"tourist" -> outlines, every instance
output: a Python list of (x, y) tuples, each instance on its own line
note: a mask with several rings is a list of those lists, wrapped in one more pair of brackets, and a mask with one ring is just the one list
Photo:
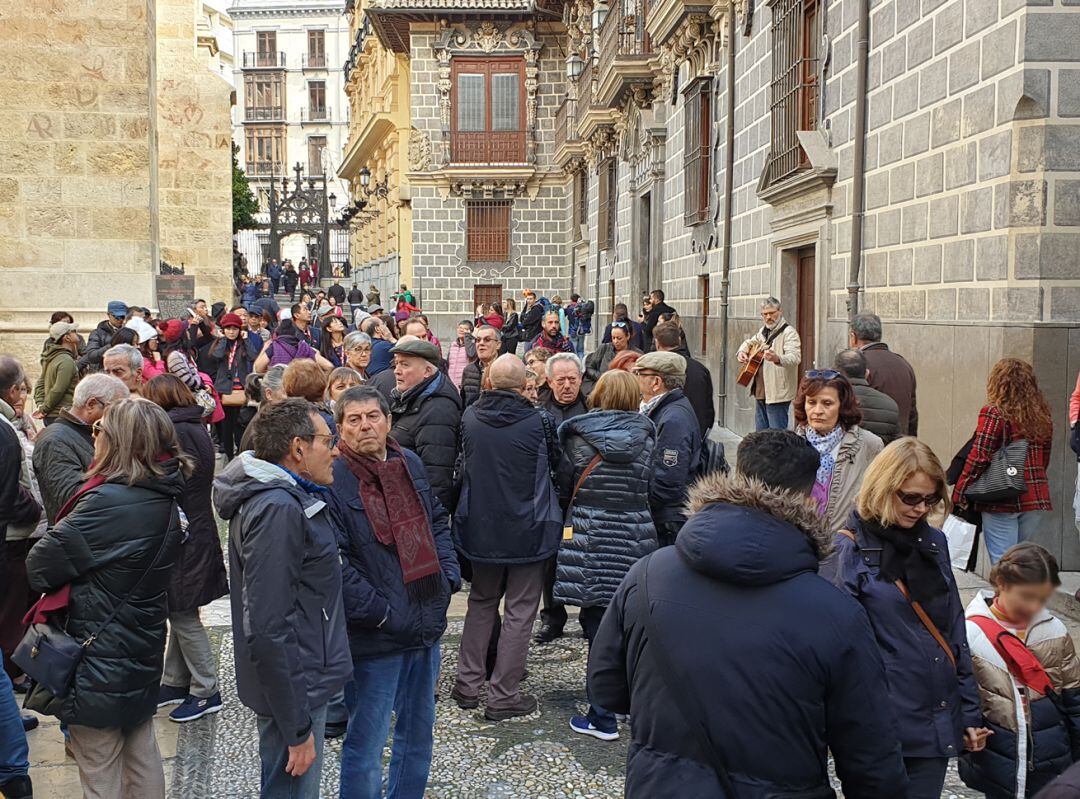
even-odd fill
[[(6, 672), (6, 663), (0, 652), (0, 794), (8, 799), (33, 799), (33, 787), (29, 772), (29, 751), (24, 728), (11, 682)], [(0, 512), (0, 521), (4, 518)]]
[(446, 375), (438, 370), (442, 354), (433, 344), (418, 338), (403, 336), (393, 348), (395, 384), (390, 405), (392, 424), (391, 435), (398, 445), (415, 453), (424, 465), (434, 495), (445, 508), (453, 508), (456, 498), (454, 473), (457, 460), (462, 408), (459, 394)]
[(346, 359), (346, 365), (358, 373), (365, 383), (368, 378), (367, 372), (372, 356), (372, 341), (369, 335), (358, 331), (354, 331), (347, 334), (344, 340)]
[(650, 352), (653, 348), (653, 337), (654, 329), (661, 321), (662, 315), (676, 314), (676, 310), (665, 302), (665, 293), (659, 289), (654, 289), (649, 296), (649, 306), (643, 320), (643, 329), (645, 340), (644, 352)]
[(323, 401), (332, 412), (335, 410), (337, 399), (348, 389), (352, 387), (362, 385), (364, 381), (360, 373), (350, 367), (344, 366), (333, 370), (327, 379)]
[(540, 333), (532, 339), (530, 348), (541, 347), (549, 349), (555, 352), (574, 353), (573, 346), (569, 339), (561, 332), (561, 318), (558, 312), (553, 309), (543, 315), (542, 329)]
[[(103, 359), (103, 371), (125, 383), (131, 396), (138, 396), (144, 384), (144, 360), (138, 348), (129, 344), (118, 344), (105, 352)], [(199, 377), (199, 386), (203, 382)]]
[(188, 722), (219, 711), (222, 705), (215, 654), (199, 615), (198, 609), (229, 593), (217, 526), (212, 512), (211, 495), (216, 459), (215, 449), (191, 391), (174, 375), (162, 375), (151, 380), (144, 387), (142, 395), (165, 410), (173, 424), (180, 447), (194, 462), (194, 468), (184, 485), (179, 505), (186, 521), (183, 539), (173, 567), (168, 594), (169, 636), (157, 706), (179, 705), (168, 717), (175, 722)]
[(631, 332), (629, 345), (632, 350), (644, 352), (644, 332), (641, 323), (630, 319), (628, 308), (625, 303), (619, 303), (614, 306), (612, 320), (606, 327), (601, 343), (611, 343), (611, 330), (616, 322), (623, 321), (627, 323)]
[[(1031, 364), (1015, 358), (1003, 358), (996, 363), (988, 376), (985, 405), (980, 411), (972, 445), (965, 462), (962, 473), (953, 490), (953, 502), (967, 506), (980, 513), (987, 551), (992, 563), (996, 563), (1008, 548), (1021, 541), (1030, 540), (1039, 524), (1042, 512), (1052, 510), (1047, 475), (1052, 444), (1053, 422), (1048, 402), (1039, 387)], [(1010, 498), (991, 501), (970, 498), (968, 494), (976, 480), (988, 471), (996, 451), (1019, 440), (1028, 442), (1022, 468), (1025, 490)]]
[(213, 500), (219, 515), (229, 522), (229, 565), (237, 693), (241, 701), (256, 713), (261, 767), (261, 796), (319, 799), (327, 705), (353, 676), (342, 599), (342, 581), (337, 539), (326, 487), (332, 483), (334, 447), (328, 426), (313, 406), (304, 400), (290, 399), (262, 409), (251, 427), (254, 451), (241, 453), (215, 480)]
[(292, 262), (288, 260), (285, 264), (282, 274), (282, 285), (285, 293), (289, 294), (289, 303), (295, 302), (295, 295), (299, 280), (299, 277)]
[(266, 270), (266, 274), (271, 286), (271, 290), (272, 294), (277, 294), (282, 280), (283, 272), (281, 265), (275, 259), (271, 259), (270, 263)]
[(610, 343), (603, 343), (585, 359), (586, 374), (591, 382), (599, 379), (600, 375), (607, 371), (613, 358), (622, 352), (633, 351), (630, 347), (630, 332), (629, 323), (625, 321), (616, 321), (611, 324)]
[(460, 708), (476, 708), (486, 673), (486, 655), (501, 601), (505, 600), (495, 664), (488, 688), (485, 717), (492, 722), (528, 715), (537, 709), (537, 699), (520, 691), (531, 628), (538, 608), (547, 561), (556, 553), (562, 526), (561, 514), (551, 474), (558, 460), (554, 428), (524, 397), (525, 369), (519, 358), (509, 354), (498, 357), (489, 369), (493, 390), (485, 391), (462, 415), (463, 482), (453, 521), (454, 542), (459, 552), (472, 563), (472, 580), (458, 662), (458, 675), (451, 695)]
[(106, 312), (106, 318), (91, 332), (86, 344), (86, 348), (79, 361), (78, 365), (79, 371), (96, 371), (100, 370), (104, 353), (111, 345), (111, 340), (116, 331), (122, 328), (128, 316), (129, 309), (126, 303), (118, 300), (108, 302)]
[(926, 518), (937, 505), (948, 502), (946, 478), (941, 465), (928, 446), (913, 438), (903, 438), (887, 446), (866, 469), (856, 508), (844, 528), (834, 536), (835, 555), (823, 573), (862, 605), (870, 620), (888, 676), (888, 691), (866, 705), (889, 708), (902, 749), (910, 787), (907, 799), (940, 799), (949, 759), (957, 757), (962, 749), (981, 751), (990, 732), (984, 727), (964, 623), (963, 609), (950, 565), (948, 543), (943, 533), (929, 524)]
[(301, 301), (290, 308), (290, 319), (294, 327), (294, 335), (303, 340), (314, 349), (318, 349), (320, 343), (321, 332), (319, 327), (313, 323), (314, 314), (313, 307), (318, 309), (321, 299), (313, 300), (309, 303)]
[(367, 377), (371, 378), (391, 367), (393, 358), (390, 352), (396, 342), (396, 338), (387, 325), (377, 315), (362, 322), (361, 331), (369, 336), (372, 346), (371, 354), (367, 371)]
[(763, 359), (749, 386), (750, 392), (756, 403), (756, 429), (787, 429), (789, 421), (789, 407), (797, 392), (799, 381), (799, 366), (802, 360), (801, 341), (798, 332), (784, 319), (780, 301), (774, 297), (768, 297), (761, 304), (761, 315), (764, 325), (760, 330), (741, 344), (737, 353), (737, 359), (740, 364), (748, 364), (755, 351), (763, 353)]
[(344, 340), (348, 331), (346, 324), (340, 316), (330, 316), (323, 321), (320, 336), (320, 342), (319, 349), (324, 358), (331, 363), (334, 368), (345, 366), (347, 362)]
[(696, 476), (701, 455), (700, 429), (693, 409), (681, 390), (685, 381), (686, 363), (682, 356), (669, 352), (652, 352), (641, 356), (635, 364), (634, 369), (642, 399), (639, 410), (654, 423), (657, 430), (652, 483), (649, 498), (660, 546), (672, 545), (686, 519), (684, 507), (688, 488)]
[(204, 384), (194, 359), (191, 338), (185, 334), (189, 325), (181, 320), (173, 319), (165, 323), (162, 336), (164, 343), (163, 354), (169, 373), (175, 375), (193, 392), (203, 390)]
[(817, 454), (790, 430), (748, 434), (739, 445), (736, 475), (711, 474), (690, 490), (691, 514), (676, 543), (637, 562), (617, 589), (594, 640), (587, 670), (590, 698), (612, 712), (633, 714), (632, 737), (626, 768), (626, 796), (655, 798), (739, 796), (831, 797), (827, 757), (830, 752), (846, 799), (906, 799), (907, 782), (886, 696), (887, 681), (866, 614), (816, 575), (828, 538), (808, 501), (818, 462)]
[(358, 310), (363, 306), (365, 301), (363, 291), (359, 289), (357, 284), (353, 283), (351, 288), (348, 293), (347, 299), (350, 309), (350, 318), (353, 318)]
[(868, 380), (870, 386), (888, 395), (897, 403), (901, 435), (918, 436), (918, 413), (916, 403), (916, 377), (910, 364), (900, 355), (891, 351), (881, 340), (883, 332), (880, 317), (871, 313), (861, 313), (854, 317), (849, 332), (849, 346), (862, 351), (867, 361), (869, 375)]
[(467, 408), (479, 398), (481, 392), (483, 371), (490, 366), (499, 355), (501, 334), (498, 329), (487, 325), (480, 325), (473, 332), (476, 355), (476, 360), (470, 361), (463, 370), (460, 390), (463, 408)]
[(306, 399), (321, 416), (336, 439), (336, 429), (332, 412), (324, 400), (327, 383), (327, 375), (316, 363), (309, 359), (298, 359), (290, 363), (285, 369), (283, 376), (283, 387), (287, 397)]
[(793, 405), (796, 429), (820, 454), (820, 463), (813, 494), (818, 510), (829, 530), (836, 530), (845, 524), (856, 502), (866, 469), (883, 448), (881, 439), (861, 427), (862, 416), (852, 387), (845, 377), (835, 370), (811, 370), (804, 377)]
[[(579, 619), (590, 647), (606, 609), (619, 584), (634, 563), (657, 548), (657, 540), (648, 502), (656, 430), (651, 422), (639, 413), (640, 394), (635, 377), (622, 371), (603, 374), (589, 397), (590, 413), (569, 420), (559, 428), (561, 456), (558, 469), (558, 488), (566, 526), (573, 530), (568, 540), (565, 533), (558, 552), (554, 596), (558, 602), (580, 607)], [(576, 732), (609, 741), (619, 737), (615, 715), (591, 703), (587, 715), (571, 717), (569, 726)]]
[(970, 787), (992, 797), (1023, 797), (1033, 795), (1070, 767), (1074, 761), (1080, 761), (1073, 746), (1080, 717), (1080, 664), (1075, 655), (1075, 647), (1066, 625), (1045, 608), (1060, 582), (1057, 560), (1044, 548), (1029, 541), (1011, 547), (991, 570), (989, 580), (993, 589), (979, 591), (967, 608), (967, 634), (985, 722), (992, 733), (982, 751), (961, 754), (959, 767), (961, 779)]
[(682, 328), (679, 323), (671, 321), (661, 321), (653, 330), (654, 350), (675, 352), (684, 358), (687, 368), (684, 394), (694, 410), (700, 426), (703, 439), (707, 437), (715, 422), (715, 395), (711, 373), (706, 366), (692, 356), (686, 344)]
[(391, 416), (384, 398), (373, 388), (363, 387), (347, 390), (336, 407), (341, 456), (335, 461), (331, 503), (342, 524), (338, 534), (344, 577), (344, 608), (350, 627), (349, 644), (353, 661), (353, 680), (346, 694), (352, 711), (341, 759), (341, 798), (379, 799), (382, 795), (383, 755), (393, 716), (395, 720), (387, 792), (388, 796), (423, 798), (432, 754), (437, 679), (440, 667), (440, 639), (445, 627), (450, 595), (458, 590), (461, 582), (445, 510), (432, 489), (427, 470), (416, 454), (389, 438)]
[(264, 374), (254, 373), (248, 376), (245, 386), (245, 393), (249, 399), (245, 414), (247, 418), (244, 427), (244, 432), (238, 449), (242, 452), (252, 449), (252, 425), (261, 410), (272, 405), (283, 401), (288, 398), (283, 386), (285, 366), (278, 365), (270, 368)]
[(366, 299), (367, 306), (378, 305), (381, 303), (381, 293), (375, 284), (370, 284)]
[(255, 360), (254, 367), (255, 372), (264, 372), (270, 367), (278, 365), (286, 366), (298, 359), (312, 359), (328, 373), (334, 366), (308, 343), (291, 319), (280, 322), (275, 335), (267, 344)]
[(642, 354), (635, 350), (627, 350), (615, 356), (610, 363), (608, 367), (608, 371), (623, 371), (633, 373), (636, 364)]
[(568, 334), (574, 345), (575, 353), (580, 357), (584, 358), (584, 337), (591, 333), (592, 319), (595, 307), (594, 302), (583, 300), (578, 293), (572, 293), (571, 302), (566, 311), (568, 323)]
[(847, 378), (854, 391), (857, 403), (862, 414), (861, 427), (880, 437), (885, 445), (901, 437), (898, 405), (894, 400), (886, 394), (870, 386), (866, 358), (862, 351), (855, 349), (847, 349), (837, 353), (832, 366)]
[(525, 300), (525, 306), (520, 315), (521, 339), (524, 343), (524, 352), (527, 353), (531, 349), (536, 338), (540, 335), (545, 313), (545, 306), (539, 302), (536, 294), (532, 289), (527, 289), (522, 293)]
[(456, 337), (450, 344), (447, 357), (448, 375), (452, 383), (460, 391), (463, 373), (467, 365), (476, 360), (476, 349), (473, 337), (473, 323), (467, 320), (463, 320), (457, 324)]
[(535, 381), (539, 394), (539, 399), (541, 403), (547, 400), (550, 396), (551, 390), (547, 383), (546, 372), (546, 361), (556, 353), (543, 348), (529, 349), (524, 356), (524, 362), (527, 369), (536, 375)]
[(26, 699), (27, 708), (58, 717), (67, 726), (70, 746), (86, 796), (135, 796), (156, 799), (165, 798), (165, 779), (153, 723), (162, 673), (167, 611), (166, 588), (182, 540), (176, 507), (193, 464), (180, 448), (172, 423), (162, 409), (145, 398), (128, 398), (112, 404), (94, 426), (95, 455), (85, 483), (58, 513), (56, 522), (28, 554), (26, 564), (31, 587), (40, 592), (70, 592), (64, 613), (66, 632), (77, 641), (86, 641), (66, 696), (55, 696), (37, 682)]
[(71, 405), (75, 387), (79, 379), (79, 371), (76, 361), (78, 345), (77, 326), (69, 323), (57, 322), (50, 327), (49, 336), (50, 342), (42, 353), (40, 360), (41, 372), (34, 389), (35, 410), (34, 418), (43, 419), (46, 426), (55, 422), (61, 411)]
[(550, 413), (558, 425), (566, 420), (587, 412), (586, 398), (593, 384), (584, 382), (585, 368), (580, 359), (571, 352), (557, 352), (549, 356), (544, 364), (548, 390), (542, 398), (542, 407)]
[(526, 382), (523, 395), (534, 407), (540, 407), (540, 398), (539, 391), (542, 379), (540, 375), (530, 370), (526, 370)]
[(500, 354), (516, 354), (517, 347), (521, 337), (520, 322), (515, 300), (507, 296), (504, 301), (503, 305), (505, 309), (505, 319), (501, 331), (501, 337)]
[(313, 275), (311, 270), (307, 263), (306, 258), (302, 258), (300, 263), (299, 276), (299, 283), (301, 291), (306, 291), (309, 287), (313, 285)]
[(221, 317), (220, 326), (223, 334), (209, 350), (208, 364), (214, 377), (214, 386), (222, 401), (224, 416), (218, 427), (221, 442), (226, 460), (231, 460), (237, 452), (244, 433), (244, 411), (248, 404), (244, 386), (263, 345), (261, 337), (244, 330), (243, 322), (238, 315), (230, 313)]
[(340, 306), (345, 303), (347, 295), (347, 290), (340, 284), (340, 280), (336, 279), (327, 291), (327, 297), (333, 299), (336, 306)]

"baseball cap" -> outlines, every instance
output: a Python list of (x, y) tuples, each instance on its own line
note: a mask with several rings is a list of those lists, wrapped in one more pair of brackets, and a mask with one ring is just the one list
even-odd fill
[(128, 313), (128, 305), (121, 301), (114, 300), (107, 303), (107, 313), (114, 317), (120, 318), (125, 317)]
[(49, 327), (49, 336), (53, 341), (58, 341), (65, 335), (78, 329), (77, 325), (73, 323), (61, 322), (56, 322)]

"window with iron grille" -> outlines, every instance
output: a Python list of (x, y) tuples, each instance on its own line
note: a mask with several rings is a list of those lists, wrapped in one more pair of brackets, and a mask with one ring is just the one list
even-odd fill
[(598, 180), (598, 193), (599, 197), (598, 216), (598, 246), (600, 250), (610, 249), (614, 244), (617, 203), (617, 162), (615, 158), (608, 158), (601, 165)]
[(696, 224), (704, 221), (708, 218), (711, 178), (711, 149), (712, 127), (711, 79), (704, 78), (692, 83), (685, 94), (684, 112), (685, 116), (684, 169), (685, 186), (684, 191), (684, 219), (687, 224)]
[(819, 87), (818, 72), (820, 27), (820, 0), (778, 0), (773, 6), (771, 31), (772, 73), (770, 102), (771, 106), (771, 147), (766, 176), (766, 184), (772, 184), (790, 176), (808, 164), (795, 132), (817, 129)]
[(525, 161), (525, 104), (523, 95), (524, 79), (524, 60), (520, 58), (454, 58), (452, 64), (451, 160), (456, 163), (520, 163)]
[(587, 189), (587, 176), (584, 170), (574, 171), (573, 182), (572, 237), (573, 241), (579, 241), (582, 237), (581, 230), (583, 225), (587, 225), (587, 204), (588, 200)]
[(475, 200), (466, 202), (466, 216), (467, 262), (507, 262), (510, 258), (510, 228), (512, 200)]

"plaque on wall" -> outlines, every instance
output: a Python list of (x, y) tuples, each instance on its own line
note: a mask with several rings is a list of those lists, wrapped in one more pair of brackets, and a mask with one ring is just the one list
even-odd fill
[(195, 283), (194, 276), (178, 274), (159, 275), (155, 275), (155, 286), (158, 314), (160, 319), (183, 318), (185, 310), (190, 307), (194, 299)]

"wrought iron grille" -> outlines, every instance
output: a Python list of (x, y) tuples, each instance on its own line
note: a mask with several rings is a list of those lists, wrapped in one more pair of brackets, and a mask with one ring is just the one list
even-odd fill
[(771, 149), (766, 182), (774, 183), (792, 175), (805, 165), (805, 156), (798, 141), (796, 131), (816, 128), (818, 87), (817, 74), (818, 52), (818, 0), (778, 0), (774, 6), (771, 30), (772, 41), (771, 122)]
[(466, 202), (466, 213), (467, 261), (472, 262), (507, 262), (510, 257), (510, 228), (512, 200), (476, 200)]

